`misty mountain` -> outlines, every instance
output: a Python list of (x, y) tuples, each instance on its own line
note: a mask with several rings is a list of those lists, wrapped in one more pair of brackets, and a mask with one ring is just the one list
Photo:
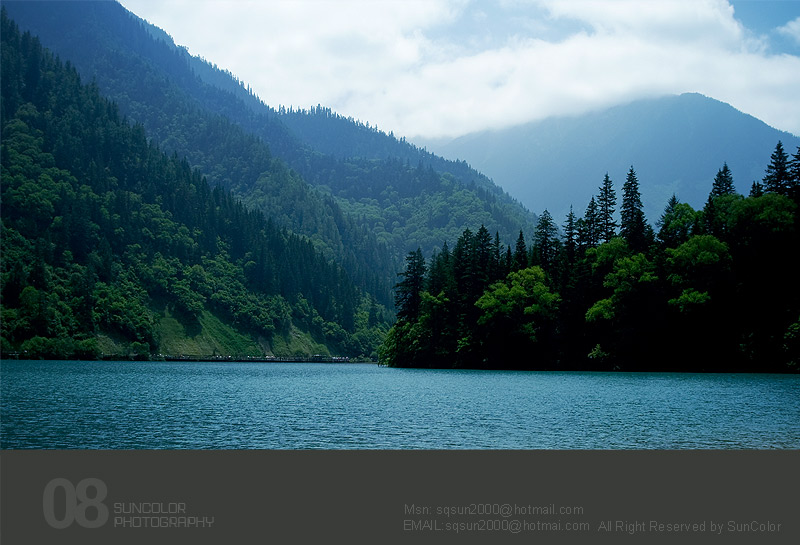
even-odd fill
[(596, 194), (607, 171), (617, 190), (618, 199), (628, 169), (633, 165), (640, 181), (643, 202), (648, 220), (653, 223), (659, 218), (670, 196), (675, 193), (680, 200), (698, 209), (707, 199), (715, 173), (726, 161), (731, 170), (737, 191), (747, 195), (753, 181), (762, 179), (771, 153), (779, 139), (791, 154), (800, 143), (800, 138), (777, 130), (727, 104), (699, 94), (685, 94), (635, 102), (580, 116), (553, 118), (495, 131), (487, 131), (466, 135), (448, 142), (428, 142), (428, 148), (446, 157), (463, 159), (486, 174), (530, 209), (539, 212), (546, 207), (560, 223), (572, 204), (577, 215), (582, 215), (591, 196)]
[(437, 172), (451, 174), (463, 184), (474, 184), (495, 194), (502, 195), (503, 191), (484, 174), (473, 168), (464, 161), (446, 159), (411, 143), (403, 137), (398, 139), (392, 132), (386, 133), (374, 126), (340, 115), (328, 108), (319, 105), (308, 109), (279, 108), (278, 112), (280, 120), (286, 125), (294, 136), (314, 149), (328, 155), (341, 159), (356, 159), (381, 160), (389, 157), (396, 158), (416, 166), (420, 164), (431, 168)]
[[(102, 94), (118, 103), (122, 113), (144, 126), (148, 133), (165, 151), (187, 157), (213, 183), (230, 189), (250, 207), (262, 211), (279, 224), (304, 235), (338, 261), (357, 279), (357, 283), (384, 301), (404, 253), (420, 246), (426, 252), (459, 235), (466, 226), (475, 229), (482, 224), (509, 240), (521, 229), (532, 231), (536, 217), (483, 176), (458, 162), (446, 161), (417, 150), (390, 135), (371, 129), (359, 141), (359, 148), (335, 152), (320, 144), (320, 130), (304, 131), (289, 128), (280, 113), (262, 103), (245, 84), (201, 58), (192, 57), (164, 32), (139, 19), (115, 2), (4, 2), (10, 16), (24, 29), (36, 35), (63, 60), (71, 62), (86, 80), (95, 80)], [(333, 130), (333, 138), (354, 144), (353, 134), (362, 134), (362, 127), (351, 119), (342, 124), (324, 126), (325, 131)], [(397, 155), (397, 149), (406, 150), (406, 155)]]

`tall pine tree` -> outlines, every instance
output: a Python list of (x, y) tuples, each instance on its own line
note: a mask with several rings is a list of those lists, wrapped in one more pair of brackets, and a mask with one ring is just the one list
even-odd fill
[(516, 242), (513, 258), (512, 272), (527, 268), (529, 263), (526, 245), (523, 232), (520, 230), (519, 236)]
[(749, 197), (759, 197), (764, 195), (765, 189), (764, 185), (757, 181), (753, 181), (749, 194)]
[(494, 280), (493, 276), (497, 268), (494, 258), (494, 246), (492, 237), (486, 227), (482, 224), (478, 230), (473, 240), (475, 246), (476, 272), (476, 291), (482, 291)]
[(492, 247), (492, 257), (490, 275), (490, 282), (495, 282), (505, 277), (508, 273), (504, 269), (501, 253), (502, 245), (500, 239), (499, 231), (496, 231), (494, 241)]
[(790, 177), (788, 167), (788, 156), (784, 150), (781, 141), (778, 141), (775, 149), (771, 156), (770, 164), (767, 166), (766, 173), (763, 179), (764, 187), (767, 192), (773, 192), (788, 196), (790, 184)]
[(722, 168), (718, 170), (714, 180), (709, 198), (710, 199), (714, 197), (725, 195), (731, 195), (736, 193), (733, 180), (732, 174), (726, 162), (725, 162)]
[[(719, 236), (725, 231), (725, 223), (719, 202), (721, 197), (736, 195), (732, 174), (727, 164), (728, 163), (724, 163), (722, 168), (718, 170), (713, 182), (711, 191), (704, 208), (703, 219), (707, 233)], [(723, 205), (722, 209), (727, 208)]]
[(398, 321), (415, 321), (419, 315), (421, 299), (421, 293), (424, 287), (426, 267), (424, 258), (421, 249), (419, 248), (415, 251), (409, 252), (406, 258), (406, 267), (404, 272), (397, 274), (404, 279), (394, 286), (396, 291), (395, 300)]
[(572, 205), (571, 206), (564, 225), (564, 241), (565, 253), (567, 264), (571, 267), (575, 262), (578, 238), (576, 219)]
[(545, 209), (541, 215), (537, 224), (534, 236), (534, 246), (537, 259), (539, 264), (545, 272), (552, 277), (555, 270), (559, 248), (558, 231), (555, 223), (549, 211)]
[(580, 245), (585, 248), (590, 247), (595, 247), (599, 244), (600, 236), (599, 214), (597, 204), (594, 197), (592, 197), (584, 215), (582, 228), (579, 232)]
[(621, 211), (621, 234), (635, 252), (641, 252), (647, 249), (652, 238), (652, 231), (645, 220), (637, 176), (632, 165), (623, 186), (623, 193)]
[(796, 200), (800, 200), (800, 145), (791, 159), (788, 166), (790, 181), (790, 197)]
[(607, 172), (606, 173), (597, 198), (598, 212), (598, 220), (600, 228), (599, 235), (603, 242), (607, 242), (616, 235), (616, 231), (617, 225), (613, 218), (615, 212), (616, 202), (616, 194), (613, 188), (613, 184)]

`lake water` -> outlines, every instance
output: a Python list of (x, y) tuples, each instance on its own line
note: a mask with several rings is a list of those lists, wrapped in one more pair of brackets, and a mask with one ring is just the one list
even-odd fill
[(0, 446), (5, 449), (42, 448), (152, 449), (732, 449), (800, 449), (800, 375), (463, 371), (393, 369), (367, 364), (3, 361), (0, 365)]

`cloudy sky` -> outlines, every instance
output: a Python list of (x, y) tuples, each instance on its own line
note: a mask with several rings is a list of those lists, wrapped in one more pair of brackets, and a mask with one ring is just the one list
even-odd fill
[(456, 136), (478, 130), (501, 127), (557, 115), (572, 115), (645, 97), (695, 91), (726, 102), (779, 128), (800, 135), (800, 0), (568, 0), (501, 0), (494, 2), (463, 0), (276, 0), (120, 0), (127, 9), (170, 33), (176, 43), (243, 79), (269, 106), (305, 107), (320, 104), (410, 139)]

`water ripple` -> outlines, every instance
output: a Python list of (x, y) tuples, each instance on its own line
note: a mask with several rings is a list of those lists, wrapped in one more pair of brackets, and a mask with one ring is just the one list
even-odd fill
[(645, 374), (463, 371), (388, 369), (370, 365), (332, 364), (114, 362), (0, 362), (1, 448), (201, 449), (772, 449), (800, 448), (800, 376), (764, 375), (649, 373)]

